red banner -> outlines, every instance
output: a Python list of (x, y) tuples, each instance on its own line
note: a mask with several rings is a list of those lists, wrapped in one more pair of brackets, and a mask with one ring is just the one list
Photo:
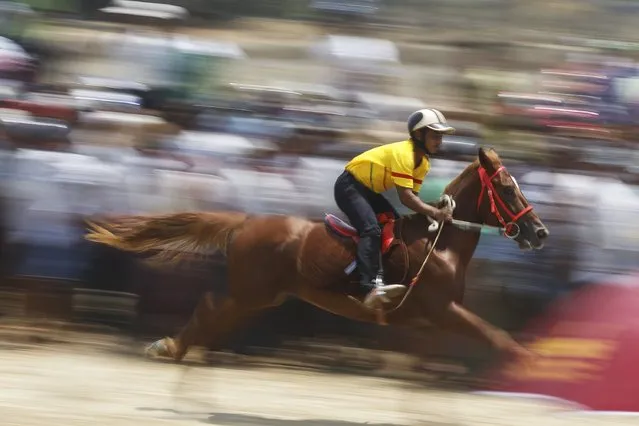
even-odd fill
[(528, 332), (537, 338), (528, 346), (541, 355), (535, 364), (526, 366), (515, 362), (502, 366), (491, 374), (491, 391), (544, 395), (576, 403), (592, 410), (624, 412), (639, 412), (639, 276), (623, 283), (591, 285), (558, 302), (547, 312), (546, 316), (531, 326)]

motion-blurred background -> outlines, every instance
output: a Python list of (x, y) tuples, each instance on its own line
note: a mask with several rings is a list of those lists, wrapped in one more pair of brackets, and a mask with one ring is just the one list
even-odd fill
[[(425, 106), (441, 109), (458, 132), (446, 139), (444, 152), (436, 158), (420, 195), (425, 201), (437, 198), (446, 184), (473, 159), (480, 144), (494, 145), (553, 234), (543, 252), (521, 252), (506, 239), (485, 234), (472, 263), (465, 304), (486, 319), (516, 334), (555, 301), (583, 288), (634, 272), (639, 256), (639, 155), (636, 148), (639, 120), (639, 43), (634, 43), (639, 2), (627, 0), (557, 0), (538, 2), (523, 0), (251, 0), (176, 0), (163, 3), (95, 0), (34, 0), (21, 2), (0, 1), (1, 241), (0, 321), (5, 331), (24, 319), (42, 318), (127, 333), (139, 339), (168, 334), (184, 324), (203, 290), (226, 285), (223, 258), (188, 268), (153, 271), (127, 255), (83, 241), (86, 215), (150, 213), (221, 209), (300, 215), (320, 219), (325, 212), (338, 213), (332, 197), (333, 183), (348, 159), (371, 146), (405, 139), (405, 120), (412, 111)], [(331, 366), (381, 367), (374, 348), (413, 356), (410, 369), (421, 371), (454, 364), (466, 376), (494, 355), (478, 344), (435, 331), (418, 334), (355, 323), (325, 313), (293, 299), (277, 310), (267, 313), (227, 344), (229, 353), (306, 357), (309, 361), (327, 344)], [(358, 356), (346, 348), (371, 348)]]

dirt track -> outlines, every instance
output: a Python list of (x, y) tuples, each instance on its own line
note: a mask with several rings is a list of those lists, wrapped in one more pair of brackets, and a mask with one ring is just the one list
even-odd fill
[(92, 425), (135, 426), (155, 424), (163, 425), (290, 426), (420, 425), (545, 425), (636, 424), (638, 418), (593, 418), (562, 414), (559, 410), (534, 403), (491, 397), (433, 390), (417, 389), (399, 381), (347, 375), (332, 375), (306, 371), (262, 368), (239, 369), (198, 366), (187, 367), (150, 361), (135, 357), (109, 354), (93, 347), (73, 346), (54, 346), (28, 349), (0, 349), (0, 375), (2, 382), (0, 393), (0, 414), (4, 426)]

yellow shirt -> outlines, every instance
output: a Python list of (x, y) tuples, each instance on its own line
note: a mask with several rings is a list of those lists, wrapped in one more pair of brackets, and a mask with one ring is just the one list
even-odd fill
[(414, 149), (411, 140), (409, 140), (382, 145), (371, 149), (355, 157), (346, 165), (346, 169), (361, 183), (376, 193), (380, 193), (396, 186), (409, 188), (416, 193), (420, 189), (424, 178), (430, 169), (430, 163), (428, 157), (424, 157), (419, 166), (415, 169)]

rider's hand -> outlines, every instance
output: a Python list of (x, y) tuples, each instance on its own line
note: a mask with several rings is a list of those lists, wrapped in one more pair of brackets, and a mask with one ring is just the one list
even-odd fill
[(438, 209), (433, 216), (436, 221), (440, 222), (451, 222), (452, 220), (452, 210), (449, 208), (441, 208), (443, 209)]

